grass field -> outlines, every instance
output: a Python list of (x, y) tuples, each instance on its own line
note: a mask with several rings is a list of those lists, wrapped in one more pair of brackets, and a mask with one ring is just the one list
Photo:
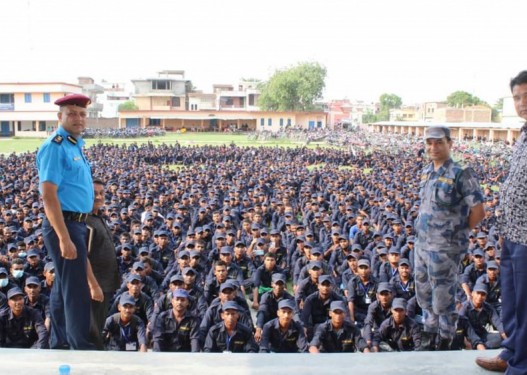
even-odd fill
[[(182, 134), (170, 133), (162, 137), (148, 138), (122, 139), (113, 139), (109, 138), (97, 139), (87, 139), (85, 143), (90, 146), (99, 142), (116, 144), (131, 143), (136, 142), (140, 144), (151, 141), (154, 145), (165, 143), (166, 144), (172, 144), (178, 141), (182, 146), (201, 145), (227, 145), (233, 142), (240, 147), (247, 146), (266, 146), (271, 147), (275, 146), (288, 147), (293, 147), (302, 146), (303, 144), (284, 139), (280, 139), (265, 141), (259, 141), (249, 140), (246, 135), (229, 134), (219, 133), (186, 133)], [(6, 139), (0, 139), (0, 153), (7, 154), (14, 152), (19, 153), (35, 151), (43, 141), (45, 139), (33, 138), (10, 138)], [(310, 143), (309, 147), (324, 146), (324, 142), (316, 143)]]

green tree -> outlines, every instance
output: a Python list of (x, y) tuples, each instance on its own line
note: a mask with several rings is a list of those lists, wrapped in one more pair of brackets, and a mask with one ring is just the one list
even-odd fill
[(300, 63), (295, 66), (286, 69), (276, 70), (269, 80), (260, 84), (259, 106), (264, 110), (281, 111), (309, 111), (315, 109), (315, 101), (321, 98), (323, 90), (325, 87), (325, 80), (327, 72), (326, 68), (316, 62), (310, 63)]
[(447, 102), (448, 106), (453, 107), (463, 107), (475, 105), (489, 105), (479, 98), (465, 91), (456, 91), (452, 93), (447, 97)]
[(492, 122), (500, 122), (501, 120), (501, 116), (503, 108), (503, 98), (500, 98), (494, 105), (492, 108)]
[(367, 109), (365, 113), (362, 116), (362, 123), (365, 124), (369, 124), (374, 123), (378, 121), (376, 113), (375, 115), (371, 109)]
[(129, 100), (122, 103), (118, 106), (118, 111), (125, 111), (130, 110), (128, 111), (134, 110), (138, 110), (138, 107), (133, 100)]
[(402, 104), (402, 98), (395, 94), (384, 93), (379, 97), (380, 107), (379, 112), (377, 115), (377, 121), (384, 121), (389, 120), (389, 115), (390, 109), (400, 108)]

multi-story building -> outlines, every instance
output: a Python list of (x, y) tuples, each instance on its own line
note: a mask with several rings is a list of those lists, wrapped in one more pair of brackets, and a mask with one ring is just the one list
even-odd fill
[[(182, 70), (165, 70), (158, 73), (158, 77), (152, 78), (132, 80), (135, 90), (133, 97), (137, 106), (141, 110), (162, 111), (166, 110), (171, 111), (189, 111), (187, 95), (192, 89), (192, 83), (185, 79), (185, 72)], [(154, 121), (151, 125), (158, 125), (158, 121)]]
[(59, 98), (70, 93), (82, 93), (82, 87), (78, 85), (61, 82), (29, 82), (25, 83), (0, 83), (0, 137), (16, 136), (23, 137), (42, 137), (54, 130), (57, 126), (57, 106), (53, 103)]
[(96, 119), (101, 117), (101, 113), (103, 109), (102, 103), (98, 102), (98, 95), (104, 92), (103, 86), (96, 84), (94, 80), (90, 77), (78, 77), (78, 83), (82, 88), (82, 94), (88, 96), (91, 100), (91, 104), (87, 108), (87, 117), (90, 119)]
[(401, 106), (401, 108), (398, 108), (390, 109), (389, 114), (389, 120), (392, 121), (416, 121), (417, 115), (418, 115), (416, 106)]
[(99, 117), (106, 118), (118, 118), (118, 113), (119, 105), (128, 101), (131, 99), (131, 92), (128, 88), (126, 82), (109, 82), (103, 80), (100, 84), (103, 90), (103, 92), (97, 95), (97, 100), (102, 106), (102, 110)]

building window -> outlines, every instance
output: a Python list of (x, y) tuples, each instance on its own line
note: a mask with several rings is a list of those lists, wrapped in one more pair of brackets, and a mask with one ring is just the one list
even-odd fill
[(50, 101), (50, 93), (43, 93), (43, 102), (45, 103), (49, 103)]
[(229, 98), (231, 97), (227, 98), (226, 97), (225, 104), (226, 105), (232, 106), (233, 104), (233, 98)]
[(161, 120), (159, 119), (152, 119), (152, 117), (149, 121), (149, 126), (160, 126), (161, 124)]
[(289, 117), (287, 120), (287, 126), (291, 126), (291, 120)]
[(282, 118), (280, 118), (279, 123), (280, 127), (283, 127), (284, 125), (284, 119)]
[(0, 94), (0, 103), (5, 104), (10, 104), (14, 103), (14, 94)]
[(165, 80), (155, 80), (153, 81), (152, 82), (152, 89), (155, 90), (171, 90), (171, 81)]
[(37, 130), (42, 131), (46, 131), (46, 122), (44, 121), (39, 121), (39, 129)]
[(260, 120), (260, 125), (263, 127), (265, 124), (265, 120), (266, 119), (262, 118)]
[(255, 95), (253, 94), (249, 94), (249, 106), (254, 106), (255, 104)]
[(32, 101), (32, 94), (30, 93), (25, 93), (24, 95), (25, 103), (31, 103)]
[(180, 97), (173, 97), (172, 100), (172, 107), (179, 107), (181, 106), (181, 102)]
[(268, 118), (268, 126), (272, 126), (272, 118)]

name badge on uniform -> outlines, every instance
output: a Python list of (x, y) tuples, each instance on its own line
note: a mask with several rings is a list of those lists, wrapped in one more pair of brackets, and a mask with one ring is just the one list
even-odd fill
[(370, 297), (366, 297), (365, 299), (365, 303), (367, 304), (371, 304), (371, 298)]
[(126, 343), (126, 345), (125, 350), (128, 351), (136, 351), (137, 349), (137, 345), (134, 341), (133, 343)]
[(81, 159), (81, 157), (79, 156), (75, 157), (74, 156), (73, 160), (76, 161)]

